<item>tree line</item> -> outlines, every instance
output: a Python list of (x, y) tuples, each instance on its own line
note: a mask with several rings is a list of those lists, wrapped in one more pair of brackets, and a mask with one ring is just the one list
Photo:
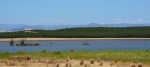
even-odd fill
[(44, 38), (149, 38), (150, 36), (150, 26), (140, 26), (142, 27), (138, 26), (140, 27), (88, 27), (72, 28), (59, 29), (55, 30), (30, 30), (30, 32), (23, 31), (13, 32), (6, 32), (0, 33), (0, 38), (18, 38), (22, 37), (27, 38), (25, 37)]

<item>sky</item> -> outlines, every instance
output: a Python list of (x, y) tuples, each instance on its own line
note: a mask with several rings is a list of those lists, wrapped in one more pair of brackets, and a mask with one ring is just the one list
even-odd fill
[(36, 25), (60, 25), (64, 24), (71, 25), (88, 24), (90, 23), (109, 24), (123, 24), (121, 23), (128, 24), (146, 24), (150, 23), (150, 0), (0, 0), (0, 24), (17, 24)]

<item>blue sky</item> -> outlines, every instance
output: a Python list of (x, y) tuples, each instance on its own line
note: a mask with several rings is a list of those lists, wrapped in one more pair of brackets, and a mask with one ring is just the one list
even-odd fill
[(0, 0), (0, 24), (18, 24), (37, 25), (52, 25), (71, 24), (75, 25), (82, 24), (96, 23), (103, 24), (118, 24), (122, 23), (137, 24), (145, 24), (150, 23), (150, 0)]

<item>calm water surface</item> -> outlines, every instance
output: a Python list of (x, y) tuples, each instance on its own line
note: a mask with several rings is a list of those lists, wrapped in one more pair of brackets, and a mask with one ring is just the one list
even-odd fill
[[(1, 40), (0, 45), (0, 52), (6, 52), (6, 51), (10, 52), (25, 51), (39, 51), (43, 50), (52, 51), (57, 51), (72, 50), (143, 50), (150, 49), (150, 40), (87, 40), (89, 41), (81, 40), (68, 40), (64, 41), (27, 41), (24, 43), (38, 43), (41, 45), (39, 46), (10, 46), (9, 42), (6, 41), (2, 42)], [(85, 43), (84, 42), (88, 42), (88, 44), (91, 44), (89, 45), (81, 45)], [(16, 41), (15, 44), (18, 44), (19, 42), (20, 41)]]

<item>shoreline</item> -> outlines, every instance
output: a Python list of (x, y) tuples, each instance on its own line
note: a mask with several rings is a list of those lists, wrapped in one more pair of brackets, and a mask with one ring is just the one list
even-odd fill
[(18, 41), (22, 39), (31, 40), (29, 41), (36, 40), (150, 40), (150, 38), (0, 38), (0, 41), (10, 41), (12, 39), (16, 41)]

